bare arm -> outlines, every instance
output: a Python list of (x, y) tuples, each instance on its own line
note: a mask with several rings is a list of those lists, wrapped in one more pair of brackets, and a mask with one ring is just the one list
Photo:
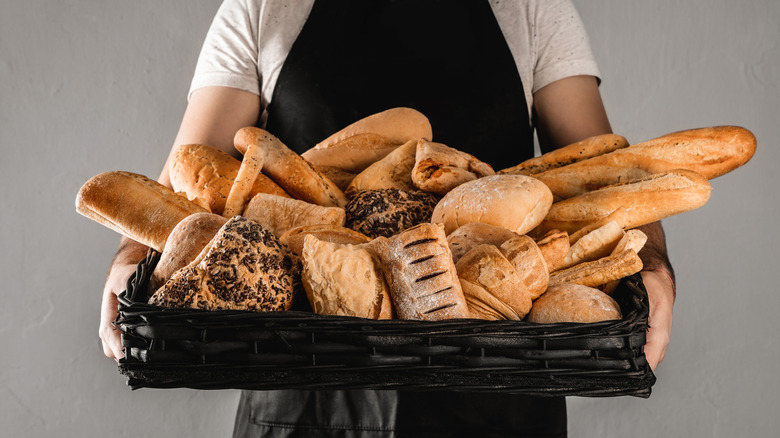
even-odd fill
[[(245, 91), (224, 87), (207, 87), (196, 90), (192, 93), (171, 151), (158, 179), (161, 184), (172, 187), (167, 169), (177, 147), (186, 144), (207, 144), (220, 149), (231, 155), (237, 155), (233, 142), (234, 135), (242, 127), (254, 125), (259, 117), (260, 107), (259, 96)], [(111, 325), (117, 315), (117, 294), (124, 290), (127, 280), (139, 261), (147, 254), (147, 248), (139, 243), (123, 237), (118, 250), (113, 260), (104, 286), (99, 333), (103, 343), (103, 349), (106, 356), (116, 359), (123, 357), (119, 332)]]
[[(554, 82), (537, 91), (534, 96), (534, 113), (541, 150), (545, 152), (567, 145), (588, 137), (612, 132), (595, 78), (590, 76), (575, 76)], [(675, 296), (674, 273), (668, 258), (664, 232), (660, 222), (656, 222), (639, 228), (648, 235), (648, 242), (639, 254), (644, 266), (642, 274), (643, 281), (647, 289), (650, 306), (649, 329), (645, 349), (645, 354), (653, 370), (663, 359), (670, 339), (672, 323), (672, 308)]]

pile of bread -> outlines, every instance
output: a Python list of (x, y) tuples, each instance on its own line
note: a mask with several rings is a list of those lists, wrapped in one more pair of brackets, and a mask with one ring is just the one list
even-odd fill
[(179, 146), (169, 168), (173, 191), (141, 175), (119, 171), (100, 174), (87, 181), (77, 194), (76, 205), (78, 212), (162, 253), (151, 280), (149, 302), (160, 306), (208, 309), (288, 310), (297, 292), (304, 293), (315, 313), (379, 319), (394, 318), (421, 320), (464, 318), (525, 320), (544, 323), (601, 321), (621, 318), (620, 308), (609, 295), (620, 279), (643, 269), (638, 254), (647, 238), (637, 227), (705, 205), (712, 190), (708, 180), (745, 164), (755, 152), (756, 138), (744, 127), (722, 126), (681, 131), (631, 146), (621, 135), (599, 135), (499, 171), (454, 146), (434, 142), (431, 126), (424, 114), (408, 108), (395, 108), (367, 117), (343, 129), (299, 156), (270, 133), (255, 127), (242, 128), (235, 136), (235, 148), (244, 156), (241, 161), (208, 145)]

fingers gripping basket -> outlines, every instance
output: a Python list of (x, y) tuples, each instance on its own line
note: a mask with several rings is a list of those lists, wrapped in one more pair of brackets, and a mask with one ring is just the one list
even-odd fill
[(611, 396), (626, 395), (648, 397), (655, 378), (643, 353), (648, 317), (647, 295), (639, 275), (625, 278), (613, 295), (623, 311), (624, 320), (582, 324), (540, 324), (512, 321), (453, 320), (437, 322), (394, 320), (369, 320), (358, 318), (325, 316), (299, 311), (278, 312), (214, 311), (163, 308), (146, 304), (147, 282), (160, 254), (152, 252), (138, 267), (120, 298), (118, 325), (127, 356), (120, 361), (119, 367), (131, 387), (218, 389), (386, 389), (496, 391), (543, 395)]

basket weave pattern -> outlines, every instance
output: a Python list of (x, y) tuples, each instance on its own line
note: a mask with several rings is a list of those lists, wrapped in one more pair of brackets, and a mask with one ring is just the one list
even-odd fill
[(540, 324), (518, 321), (453, 320), (434, 322), (395, 320), (371, 320), (349, 317), (324, 316), (302, 311), (254, 312), (235, 310), (209, 311), (190, 309), (167, 309), (145, 303), (147, 283), (160, 254), (153, 252), (139, 264), (136, 274), (130, 278), (127, 291), (121, 295), (117, 325), (123, 331), (122, 340), (127, 354), (118, 366), (131, 387), (218, 389), (378, 389), (500, 391), (540, 395), (614, 396), (625, 395), (648, 397), (655, 378), (644, 356), (645, 333), (648, 319), (647, 295), (639, 275), (625, 278), (613, 295), (623, 311), (623, 320), (583, 324), (570, 323)]

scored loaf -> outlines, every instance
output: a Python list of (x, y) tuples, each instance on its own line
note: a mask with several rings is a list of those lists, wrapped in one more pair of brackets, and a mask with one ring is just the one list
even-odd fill
[(443, 228), (440, 224), (428, 224), (418, 225), (390, 238), (381, 237), (374, 240), (372, 244), (381, 261), (387, 283), (397, 316), (401, 319), (421, 320), (432, 321), (457, 318), (468, 318), (470, 315), (447, 243)]

